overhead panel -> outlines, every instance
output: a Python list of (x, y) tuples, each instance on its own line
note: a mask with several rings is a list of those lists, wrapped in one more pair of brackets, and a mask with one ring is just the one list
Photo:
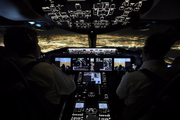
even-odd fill
[(136, 17), (137, 18), (138, 13), (143, 5), (148, 0), (64, 0), (60, 1), (56, 0), (49, 0), (42, 8), (42, 9), (51, 20), (59, 27), (68, 29), (79, 30), (83, 30), (91, 32), (91, 33), (97, 30), (100, 30), (106, 28), (113, 28), (115, 26), (121, 27), (125, 27), (129, 24), (131, 24), (131, 19)]

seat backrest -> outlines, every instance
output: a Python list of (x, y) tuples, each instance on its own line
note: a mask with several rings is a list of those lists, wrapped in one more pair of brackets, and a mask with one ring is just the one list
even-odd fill
[(25, 88), (25, 86), (19, 82), (20, 81), (16, 79), (18, 75), (13, 70), (17, 67), (13, 66), (15, 65), (9, 57), (7, 57), (9, 52), (4, 47), (0, 47), (0, 77), (1, 75), (0, 84), (0, 91), (1, 97), (0, 102), (1, 112), (2, 110), (0, 117), (3, 118), (8, 119), (6, 120), (11, 119), (12, 115), (16, 116), (14, 117), (16, 118), (20, 118), (19, 114), (16, 114), (17, 110), (16, 101), (17, 96), (22, 93), (27, 90), (23, 89)]
[[(162, 89), (157, 98), (157, 100), (156, 102), (149, 110), (140, 120), (151, 120), (157, 118), (163, 120), (167, 120), (180, 119), (179, 112), (180, 114), (180, 96), (180, 72), (177, 72), (169, 81), (167, 85)], [(160, 111), (162, 112), (159, 112)]]
[(0, 84), (0, 95), (1, 93), (0, 106), (1, 111), (0, 114), (0, 119), (7, 120), (17, 119), (20, 120), (44, 120), (46, 114), (43, 113), (43, 109), (41, 107), (38, 103), (36, 99), (33, 95), (30, 88), (28, 83), (24, 75), (21, 71), (21, 70), (18, 66), (16, 61), (15, 60), (16, 58), (9, 56), (6, 54), (4, 53), (7, 53), (6, 49), (2, 47), (0, 47), (0, 77), (1, 75)]
[(4, 59), (5, 60), (1, 61), (0, 72), (1, 77), (0, 84), (0, 91), (1, 97), (0, 101), (1, 111), (4, 111), (0, 113), (2, 118), (4, 118), (8, 120), (11, 119), (12, 115), (14, 115), (18, 118), (25, 119), (26, 117), (25, 113), (22, 113), (25, 115), (21, 116), (22, 111), (20, 109), (21, 113), (17, 112), (18, 110), (17, 101), (20, 101), (20, 96), (25, 93), (27, 92), (27, 88), (20, 82), (20, 78), (22, 80), (23, 78), (19, 76), (18, 72), (16, 71), (15, 73), (14, 68), (16, 69), (13, 63), (12, 60), (5, 58), (4, 58), (1, 56), (2, 59), (0, 60)]
[(33, 88), (32, 90), (34, 94), (37, 99), (39, 104), (41, 105), (44, 110), (46, 114), (49, 119), (50, 120), (58, 120), (60, 116), (61, 111), (64, 103), (61, 101), (60, 103), (62, 104), (55, 105), (49, 102), (44, 95), (44, 93), (41, 88), (40, 85), (32, 81), (29, 81), (30, 86), (34, 87)]
[(146, 69), (141, 69), (143, 70), (138, 70), (140, 71), (146, 75), (152, 83), (149, 88), (147, 92), (144, 95), (144, 96), (134, 103), (130, 105), (126, 106), (122, 114), (123, 119), (126, 120), (136, 120), (140, 118), (155, 104), (159, 95), (161, 91), (167, 83), (168, 80), (164, 79), (161, 77), (150, 71)]
[[(49, 120), (58, 120), (60, 115), (61, 110), (62, 111), (64, 103), (65, 105), (66, 97), (68, 96), (64, 95), (62, 96), (61, 94), (60, 104), (56, 105), (53, 104), (48, 100), (47, 99), (44, 95), (44, 92), (42, 90), (40, 85), (33, 81), (28, 80), (30, 81), (28, 81), (29, 84), (32, 89), (31, 89), (33, 93), (36, 97), (40, 105), (42, 106), (49, 118)], [(27, 64), (27, 65), (23, 67), (23, 71), (25, 75), (26, 74), (36, 65), (40, 63), (37, 61), (33, 61)]]

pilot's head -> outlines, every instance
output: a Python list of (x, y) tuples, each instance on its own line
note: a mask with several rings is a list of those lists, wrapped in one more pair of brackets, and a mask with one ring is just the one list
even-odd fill
[(147, 39), (143, 48), (143, 57), (144, 59), (142, 60), (157, 59), (164, 59), (165, 56), (170, 49), (170, 48), (172, 44), (171, 39), (166, 34), (162, 33), (157, 33), (152, 35), (148, 38)]
[(40, 54), (40, 48), (38, 44), (37, 33), (34, 31), (28, 28), (10, 28), (12, 29), (8, 29), (4, 35), (4, 41), (5, 47), (12, 50), (17, 52), (20, 56), (22, 56), (26, 54), (31, 54), (35, 56), (37, 58), (39, 58)]

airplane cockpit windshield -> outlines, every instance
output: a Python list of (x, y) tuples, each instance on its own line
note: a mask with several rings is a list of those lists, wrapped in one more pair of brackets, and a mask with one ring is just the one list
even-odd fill
[(38, 41), (39, 39), (39, 44), (43, 53), (45, 53), (55, 50), (66, 47), (89, 47), (88, 40), (88, 35), (84, 34), (77, 33), (73, 32), (71, 32), (64, 30), (57, 31), (59, 30), (53, 32), (53, 31), (49, 33), (48, 30), (46, 33), (42, 32), (39, 32)]
[[(38, 33), (38, 43), (41, 49), (42, 54), (39, 60), (41, 62), (51, 62), (63, 71), (66, 75), (75, 75), (74, 81), (76, 85), (76, 89), (70, 96), (64, 108), (63, 107), (64, 112), (60, 119), (65, 120), (85, 120), (90, 116), (98, 117), (101, 120), (117, 120), (118, 115), (117, 110), (119, 106), (119, 99), (116, 93), (116, 89), (118, 86), (122, 77), (128, 72), (132, 72), (138, 70), (143, 63), (142, 56), (142, 49), (147, 38), (155, 33), (165, 33), (172, 28), (177, 27), (179, 30), (180, 12), (180, 0), (18, 0), (19, 2), (12, 0), (0, 0), (0, 46), (4, 46), (3, 39), (3, 35), (7, 29), (15, 27), (24, 27), (32, 29)], [(165, 57), (165, 62), (169, 68), (175, 58), (180, 55), (180, 43), (177, 39), (172, 42), (174, 43), (170, 50)]]
[[(46, 53), (63, 48), (67, 47), (71, 47), (88, 48), (89, 46), (88, 39), (88, 35), (84, 34), (77, 33), (68, 31), (63, 29), (57, 30), (58, 29), (59, 28), (55, 28), (56, 30), (48, 31), (36, 31), (38, 32), (38, 36), (39, 44), (41, 48), (42, 53)], [(144, 45), (144, 43), (148, 36), (152, 34), (157, 32), (157, 30), (155, 30), (155, 32), (146, 33), (144, 34), (143, 32), (139, 31), (133, 31), (129, 29), (131, 28), (127, 28), (125, 29), (113, 32), (103, 34), (99, 34), (97, 35), (96, 44), (96, 48), (111, 47), (118, 47), (122, 48), (126, 50), (135, 51), (141, 51), (141, 50)], [(175, 42), (166, 56), (166, 63), (171, 64), (174, 59), (179, 55), (180, 45), (179, 41), (178, 41), (176, 42)], [(0, 46), (4, 46), (3, 39), (3, 34), (0, 34)], [(131, 33), (129, 32), (127, 31), (131, 31)], [(152, 30), (153, 32), (154, 30), (154, 29)]]

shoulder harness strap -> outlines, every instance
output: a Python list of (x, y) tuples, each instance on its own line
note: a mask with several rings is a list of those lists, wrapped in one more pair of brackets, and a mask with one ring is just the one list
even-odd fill
[(165, 81), (166, 83), (166, 80), (160, 76), (155, 73), (154, 73), (151, 71), (147, 69), (143, 68), (144, 69), (138, 70), (147, 76), (149, 78), (150, 78), (151, 81), (160, 85), (164, 83)]

